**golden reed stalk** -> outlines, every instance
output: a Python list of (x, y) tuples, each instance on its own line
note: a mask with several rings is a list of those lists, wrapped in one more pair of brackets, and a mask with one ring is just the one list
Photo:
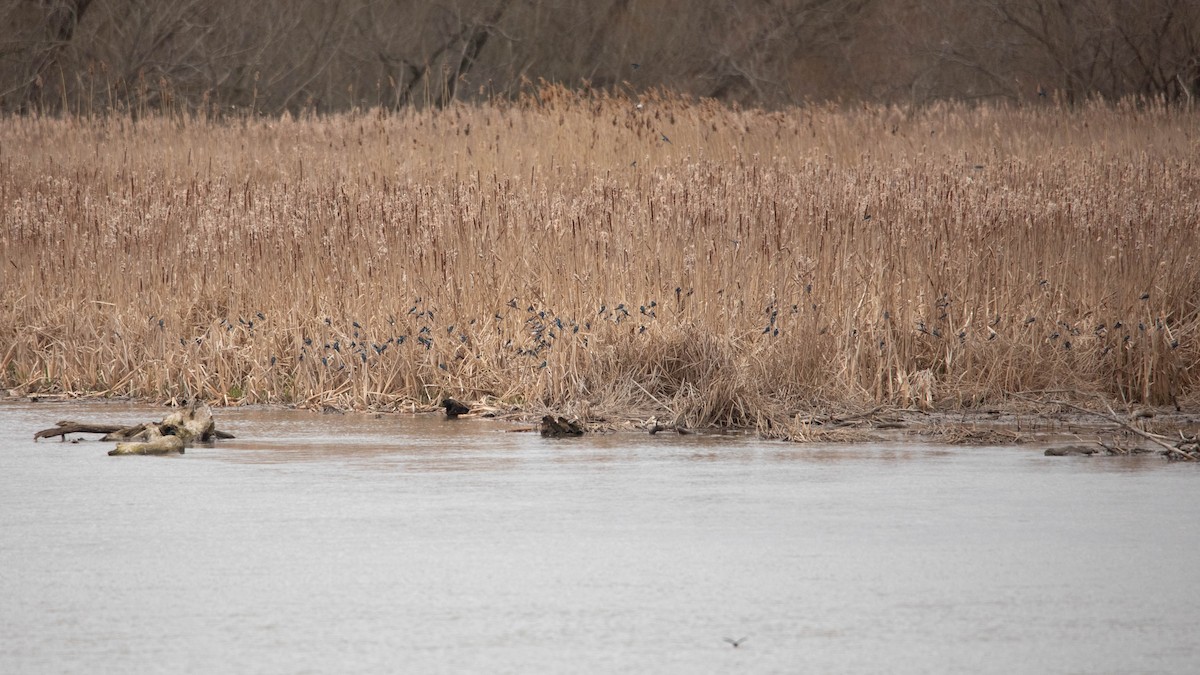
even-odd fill
[(1149, 404), (1195, 402), (1200, 288), (1200, 115), (1146, 101), (1075, 109), (938, 105), (925, 109), (812, 107), (772, 112), (746, 111), (654, 94), (637, 100), (580, 95), (549, 86), (529, 100), (435, 111), (222, 121), (194, 117), (8, 118), (0, 122), (0, 382), (23, 393), (62, 391), (125, 396), (385, 408), (436, 401), (443, 395), (590, 417), (665, 414), (686, 425), (766, 426), (812, 409), (885, 404), (958, 408), (1001, 405), (1012, 392), (1066, 390)]

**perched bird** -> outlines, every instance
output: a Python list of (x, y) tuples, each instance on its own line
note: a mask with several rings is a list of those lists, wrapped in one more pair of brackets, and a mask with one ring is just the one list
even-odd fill
[(443, 400), (441, 405), (445, 408), (446, 416), (451, 419), (456, 418), (460, 415), (467, 414), (471, 411), (468, 405), (448, 397)]
[(554, 438), (580, 436), (584, 435), (584, 429), (579, 423), (567, 420), (566, 418), (561, 416), (556, 419), (550, 415), (544, 415), (540, 427), (540, 432), (541, 436)]

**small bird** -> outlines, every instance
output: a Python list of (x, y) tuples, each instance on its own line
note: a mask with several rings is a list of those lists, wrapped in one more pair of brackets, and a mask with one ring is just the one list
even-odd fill
[(667, 137), (665, 133), (660, 132), (661, 140), (666, 143), (674, 145), (673, 144), (669, 138)]
[(725, 637), (724, 641), (730, 644), (733, 648), (737, 648), (744, 642), (749, 638), (743, 637), (735, 640), (731, 638)]
[(445, 408), (447, 418), (453, 419), (458, 417), (459, 415), (468, 414), (470, 410), (469, 406), (451, 398), (447, 397), (443, 401), (441, 405)]

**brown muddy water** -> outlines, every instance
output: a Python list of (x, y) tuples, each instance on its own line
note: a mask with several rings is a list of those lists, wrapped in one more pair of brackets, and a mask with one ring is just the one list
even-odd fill
[[(165, 409), (121, 404), (8, 403), (0, 407), (0, 672), (325, 673), (329, 672), (654, 673), (1190, 672), (1200, 663), (1195, 627), (1200, 624), (1200, 469), (1155, 458), (1046, 458), (1034, 447), (806, 446), (731, 437), (624, 434), (555, 441), (504, 431), (503, 423), (435, 417), (328, 415), (272, 410), (216, 410), (218, 424), (240, 438), (170, 457), (107, 457), (111, 444), (32, 442), (33, 433), (61, 419), (131, 422), (161, 419)], [(724, 637), (748, 639), (734, 649)]]

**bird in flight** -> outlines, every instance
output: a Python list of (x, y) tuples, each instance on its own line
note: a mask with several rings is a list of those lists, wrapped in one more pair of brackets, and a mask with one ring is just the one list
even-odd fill
[(737, 648), (749, 638), (743, 637), (736, 640), (725, 636), (724, 641), (730, 644), (733, 648)]

